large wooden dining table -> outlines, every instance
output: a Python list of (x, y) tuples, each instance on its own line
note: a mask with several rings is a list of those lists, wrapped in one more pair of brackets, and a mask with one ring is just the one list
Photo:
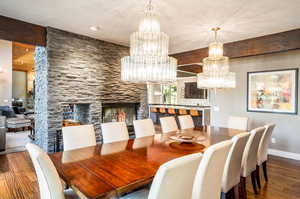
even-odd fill
[[(105, 144), (100, 144), (95, 146), (87, 147), (69, 151), (59, 152), (50, 155), (51, 158), (60, 176), (68, 185), (77, 189), (89, 199), (118, 197), (125, 193), (151, 183), (154, 176), (160, 165), (170, 160), (186, 155), (194, 153), (201, 153), (209, 146), (222, 141), (230, 139), (235, 135), (244, 132), (239, 130), (208, 126), (198, 129), (192, 129), (164, 134), (156, 134), (152, 136)], [(199, 143), (206, 147), (199, 148), (197, 144), (176, 144), (170, 137), (179, 133), (197, 135), (201, 135), (206, 138)]]

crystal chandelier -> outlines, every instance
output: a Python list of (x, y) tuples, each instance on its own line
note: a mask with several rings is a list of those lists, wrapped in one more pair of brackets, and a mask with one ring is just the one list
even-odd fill
[(209, 56), (203, 59), (203, 73), (199, 73), (197, 76), (197, 87), (200, 88), (235, 88), (236, 85), (235, 80), (235, 73), (229, 71), (229, 58), (224, 56), (223, 55), (223, 44), (217, 41), (217, 31), (221, 29), (217, 27), (212, 29), (214, 31), (215, 35), (215, 41), (209, 45)]
[(176, 81), (177, 59), (168, 56), (169, 38), (166, 34), (160, 31), (160, 24), (156, 17), (152, 4), (150, 0), (146, 8), (145, 16), (140, 23), (138, 32), (134, 32), (130, 37), (130, 56), (123, 57), (121, 60), (121, 78), (123, 81), (139, 83), (164, 83)]

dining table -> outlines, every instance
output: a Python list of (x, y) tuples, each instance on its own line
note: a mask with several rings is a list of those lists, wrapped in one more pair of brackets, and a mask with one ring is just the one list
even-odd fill
[[(235, 135), (245, 132), (240, 130), (210, 126), (205, 126), (195, 129), (179, 130), (175, 132), (165, 133), (156, 133), (155, 135), (140, 138), (132, 139), (110, 143), (105, 143), (73, 150), (53, 153), (50, 157), (54, 164), (60, 176), (68, 186), (77, 188), (87, 199), (99, 199), (116, 197), (117, 198), (125, 194), (146, 186), (150, 185), (159, 167), (166, 162), (189, 154), (198, 153), (204, 153), (207, 148), (212, 145), (230, 139)], [(194, 142), (181, 142), (172, 138), (179, 135), (190, 135), (202, 138)]]

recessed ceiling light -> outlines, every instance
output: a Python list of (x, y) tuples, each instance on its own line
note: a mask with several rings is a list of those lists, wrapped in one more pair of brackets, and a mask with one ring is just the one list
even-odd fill
[(99, 31), (100, 29), (100, 27), (98, 26), (92, 26), (91, 25), (90, 30), (95, 31)]

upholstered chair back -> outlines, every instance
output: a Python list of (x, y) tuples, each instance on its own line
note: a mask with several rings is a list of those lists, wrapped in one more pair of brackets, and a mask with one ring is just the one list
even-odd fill
[(104, 143), (110, 143), (119, 141), (128, 140), (129, 138), (128, 130), (125, 122), (110, 122), (108, 123), (102, 123), (101, 125), (103, 140)]
[(267, 161), (268, 153), (268, 148), (269, 144), (273, 131), (275, 127), (275, 124), (267, 124), (269, 125), (265, 125), (266, 130), (265, 131), (260, 142), (258, 150), (258, 158), (257, 165), (261, 165), (263, 162)]
[(82, 125), (78, 126), (73, 126), (63, 127), (62, 129), (62, 133), (64, 145), (64, 151), (66, 151), (81, 148), (91, 146), (95, 146), (96, 144), (96, 139), (95, 135), (94, 126), (92, 125)]
[(136, 137), (137, 138), (148, 136), (151, 136), (155, 134), (155, 130), (153, 122), (151, 119), (145, 119), (141, 120), (137, 120), (133, 121), (134, 129)]
[(241, 172), (242, 177), (246, 177), (250, 175), (252, 172), (256, 170), (257, 160), (257, 156), (259, 144), (262, 137), (265, 131), (265, 127), (260, 127), (255, 129), (250, 132), (250, 136), (247, 142), (244, 152), (242, 162), (242, 174)]
[(63, 187), (61, 183), (60, 179), (55, 167), (54, 166), (48, 155), (40, 148), (37, 145), (29, 143), (26, 146), (31, 158), (37, 175), (40, 193), (40, 198), (43, 199), (62, 199), (66, 198), (64, 196)]
[(157, 198), (166, 199), (178, 199), (191, 198), (192, 193), (192, 189), (195, 175), (202, 157), (201, 153), (189, 155), (172, 160), (160, 166), (154, 178), (148, 197), (148, 199), (159, 199)]
[(225, 163), (227, 159), (228, 154), (232, 145), (232, 141), (228, 140), (214, 145), (209, 147), (205, 152), (195, 176), (192, 194), (192, 199), (220, 199), (221, 187), (222, 179)]
[(241, 171), (243, 153), (249, 137), (250, 133), (246, 132), (248, 133), (242, 133), (237, 135), (232, 138), (233, 144), (229, 152), (225, 165), (222, 182), (222, 192), (226, 193), (235, 186), (239, 184)]
[(195, 126), (192, 118), (191, 115), (181, 115), (183, 116), (178, 116), (178, 119), (180, 124), (180, 128), (183, 129), (193, 129)]
[(161, 117), (160, 120), (161, 127), (162, 131), (162, 133), (166, 133), (174, 131), (177, 131), (178, 129), (178, 128), (175, 118), (172, 116), (168, 117)]

